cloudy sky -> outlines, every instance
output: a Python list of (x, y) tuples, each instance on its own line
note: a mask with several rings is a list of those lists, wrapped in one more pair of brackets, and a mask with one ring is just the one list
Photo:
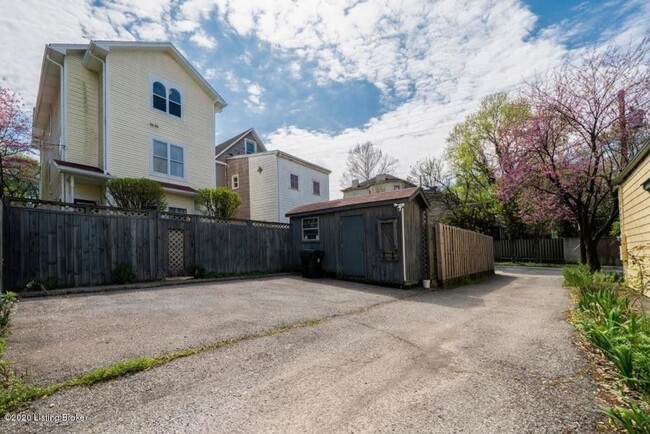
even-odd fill
[(2, 44), (0, 50), (0, 83), (20, 93), (30, 107), (34, 103), (44, 44), (51, 42), (83, 42), (91, 39), (168, 40), (176, 44), (230, 104), (217, 118), (217, 143), (253, 126), (271, 148), (278, 148), (331, 169), (332, 196), (336, 198), (348, 148), (368, 139), (401, 161), (398, 175), (407, 175), (410, 164), (427, 155), (441, 155), (449, 129), (477, 107), (482, 97), (501, 90), (514, 91), (522, 82), (586, 48), (612, 42), (635, 43), (650, 31), (650, 3), (646, 0), (575, 1), (571, 0), (209, 0), (65, 0), (0, 0)]

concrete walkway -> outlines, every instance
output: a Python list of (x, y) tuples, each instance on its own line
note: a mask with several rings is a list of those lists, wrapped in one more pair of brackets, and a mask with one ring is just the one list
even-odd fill
[[(204, 288), (219, 294), (213, 302), (229, 300), (230, 319), (225, 322), (233, 333), (245, 333), (251, 316), (258, 318), (255, 327), (262, 327), (262, 315), (275, 315), (264, 324), (274, 324), (365, 306), (363, 311), (334, 318), (319, 324), (237, 344), (177, 361), (152, 370), (88, 388), (72, 389), (35, 403), (27, 413), (50, 414), (77, 414), (86, 420), (56, 424), (4, 422), (0, 431), (99, 432), (464, 432), (476, 433), (593, 432), (595, 421), (595, 385), (587, 375), (587, 365), (571, 342), (574, 330), (563, 318), (569, 303), (558, 269), (509, 269), (484, 282), (460, 288), (429, 292), (396, 290), (331, 281), (307, 282), (297, 279), (270, 279), (262, 289)], [(189, 320), (175, 314), (176, 327), (164, 327), (147, 339), (160, 342), (159, 351), (171, 346), (181, 333), (171, 330), (185, 328), (188, 336), (218, 337), (223, 331), (213, 307), (205, 298)], [(154, 331), (152, 316), (146, 309), (131, 313), (141, 318), (138, 334), (127, 328), (114, 333), (109, 325), (119, 328), (123, 316), (102, 320), (105, 328), (76, 321), (87, 338), (104, 329), (108, 337), (129, 333), (115, 349)], [(84, 297), (86, 310), (97, 312), (95, 305), (112, 306), (112, 311), (132, 312), (134, 297), (158, 297), (152, 291), (111, 301)], [(28, 336), (12, 336), (12, 355), (22, 354), (17, 349)], [(15, 329), (28, 323), (24, 305)], [(177, 312), (177, 306), (168, 298), (166, 312)], [(177, 301), (190, 299), (185, 287)], [(82, 345), (75, 351), (87, 351)]]

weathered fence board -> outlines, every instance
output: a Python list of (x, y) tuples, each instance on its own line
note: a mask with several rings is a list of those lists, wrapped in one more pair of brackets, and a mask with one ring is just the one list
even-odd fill
[(546, 261), (549, 262), (561, 262), (564, 260), (562, 239), (520, 239), (516, 240), (494, 240), (495, 260), (522, 260), (538, 262)]
[(464, 279), (494, 272), (494, 258), (493, 241), (491, 237), (471, 231), (437, 223), (432, 231), (433, 237), (433, 245), (431, 249), (434, 253), (431, 268), (435, 270), (435, 274), (438, 285), (443, 287), (461, 283)]
[(5, 200), (4, 209), (0, 208), (0, 218), (4, 217), (4, 230), (1, 238), (3, 266), (2, 283), (4, 289), (20, 289), (33, 280), (48, 281), (67, 286), (81, 286), (107, 284), (113, 282), (113, 271), (120, 263), (131, 262), (139, 280), (157, 280), (171, 275), (169, 264), (169, 230), (182, 230), (184, 250), (181, 274), (191, 265), (199, 265), (212, 272), (227, 273), (272, 272), (294, 270), (297, 266), (295, 255), (291, 254), (291, 232), (288, 224), (232, 220), (223, 220), (194, 215), (178, 215), (153, 211), (132, 210), (54, 203), (39, 201)]

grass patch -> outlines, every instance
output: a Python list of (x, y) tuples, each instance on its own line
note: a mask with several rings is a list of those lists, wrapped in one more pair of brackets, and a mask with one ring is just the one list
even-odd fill
[(650, 320), (644, 312), (634, 308), (634, 303), (627, 295), (625, 283), (618, 274), (601, 272), (591, 273), (587, 266), (573, 266), (563, 268), (565, 286), (577, 289), (577, 303), (573, 318), (575, 324), (584, 334), (591, 343), (595, 346), (614, 364), (627, 387), (636, 392), (623, 401), (625, 405), (608, 408), (603, 410), (608, 416), (610, 421), (627, 432), (634, 433), (650, 433)]
[(495, 261), (495, 266), (523, 266), (528, 267), (551, 268), (560, 268), (566, 265), (562, 263), (551, 263), (553, 262), (545, 263), (538, 262), (506, 261)]
[[(339, 315), (333, 315), (292, 324), (237, 338), (221, 340), (216, 342), (179, 351), (156, 356), (145, 356), (124, 360), (92, 370), (74, 378), (47, 386), (37, 386), (28, 384), (10, 372), (11, 382), (0, 392), (0, 417), (11, 411), (19, 410), (34, 400), (54, 394), (65, 389), (88, 386), (162, 366), (175, 360), (251, 340), (275, 335), (302, 328), (316, 326)], [(9, 363), (1, 360), (2, 365), (9, 369)]]

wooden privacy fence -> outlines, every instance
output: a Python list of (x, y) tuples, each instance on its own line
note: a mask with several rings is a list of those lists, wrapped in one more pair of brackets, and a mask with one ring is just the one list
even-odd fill
[(475, 232), (437, 223), (430, 226), (432, 248), (431, 261), (431, 268), (435, 269), (435, 273), (431, 272), (431, 276), (435, 275), (439, 286), (446, 287), (462, 282), (467, 278), (478, 277), (485, 274), (492, 274), (494, 270), (494, 254), (492, 237)]
[(496, 260), (522, 260), (538, 262), (562, 262), (564, 259), (562, 239), (519, 239), (515, 240), (498, 240), (494, 241), (495, 257)]
[(3, 289), (20, 289), (33, 280), (45, 281), (55, 279), (58, 284), (68, 286), (79, 286), (108, 284), (113, 282), (113, 271), (121, 263), (132, 263), (138, 280), (145, 281), (186, 274), (189, 265), (203, 266), (207, 271), (224, 273), (274, 272), (297, 269), (297, 259), (292, 255), (291, 232), (288, 224), (234, 220), (224, 220), (196, 215), (174, 214), (149, 210), (131, 210), (41, 201), (5, 199), (2, 215), (4, 221), (2, 241), (3, 271)]

